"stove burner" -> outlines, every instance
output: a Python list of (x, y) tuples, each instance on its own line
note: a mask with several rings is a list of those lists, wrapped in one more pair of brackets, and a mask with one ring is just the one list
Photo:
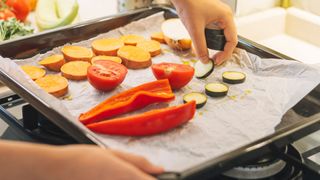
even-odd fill
[[(257, 179), (260, 180), (286, 180), (297, 179), (302, 176), (302, 171), (296, 168), (292, 165), (282, 160), (278, 159), (268, 156), (270, 157), (265, 157), (260, 160), (256, 163), (252, 163), (247, 165), (236, 167), (224, 173), (218, 179), (229, 180), (234, 180), (238, 179), (245, 180)], [(298, 158), (302, 163), (302, 158), (300, 154), (292, 145), (288, 145), (284, 150), (285, 153), (292, 156)]]

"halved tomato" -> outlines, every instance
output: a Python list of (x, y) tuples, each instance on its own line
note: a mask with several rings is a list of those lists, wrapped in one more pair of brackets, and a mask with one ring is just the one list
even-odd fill
[(111, 61), (97, 60), (93, 65), (88, 68), (87, 78), (91, 85), (97, 89), (103, 91), (109, 91), (115, 88), (123, 82), (127, 73), (127, 68), (121, 64)]
[(183, 87), (189, 83), (192, 79), (194, 74), (194, 68), (188, 65), (172, 63), (159, 63), (161, 64), (156, 64), (152, 65), (152, 71), (154, 75), (158, 80), (161, 79), (168, 79), (172, 89), (179, 89)]

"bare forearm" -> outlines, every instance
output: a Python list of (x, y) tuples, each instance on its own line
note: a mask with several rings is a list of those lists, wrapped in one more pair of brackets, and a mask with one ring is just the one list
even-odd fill
[(26, 143), (7, 141), (0, 141), (0, 169), (1, 179), (6, 180), (13, 180), (17, 179), (18, 180), (22, 179), (27, 180), (31, 180), (44, 179), (39, 177), (41, 172), (46, 166), (50, 166), (49, 161), (50, 158), (54, 158), (52, 152), (54, 148), (50, 146), (42, 145), (35, 145)]

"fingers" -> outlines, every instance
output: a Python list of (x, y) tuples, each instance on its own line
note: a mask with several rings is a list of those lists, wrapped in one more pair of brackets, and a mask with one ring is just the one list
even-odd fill
[(225, 61), (231, 58), (233, 52), (238, 42), (237, 33), (233, 18), (232, 16), (226, 16), (224, 22), (224, 32), (226, 39), (226, 43), (224, 47), (224, 51), (217, 53), (214, 58), (215, 59), (215, 63), (218, 65), (222, 64)]
[(112, 153), (121, 159), (130, 163), (137, 167), (143, 171), (150, 174), (160, 174), (164, 172), (164, 171), (162, 167), (156, 166), (152, 164), (146, 159), (140, 156), (135, 155), (119, 151), (113, 150), (111, 150)]
[(207, 63), (210, 61), (207, 47), (206, 42), (204, 28), (205, 30), (205, 24), (206, 23), (185, 21), (184, 23), (191, 37), (193, 45), (195, 49), (196, 53), (198, 57), (203, 63)]

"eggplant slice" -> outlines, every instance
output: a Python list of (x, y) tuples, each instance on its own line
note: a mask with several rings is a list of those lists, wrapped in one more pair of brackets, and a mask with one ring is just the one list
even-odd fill
[(196, 103), (196, 107), (197, 109), (201, 108), (205, 105), (207, 101), (207, 97), (203, 93), (193, 92), (191, 93), (189, 93), (183, 96), (183, 102), (186, 103), (187, 103), (194, 100)]
[(213, 71), (214, 69), (214, 63), (211, 61), (210, 61), (206, 64), (202, 63), (200, 60), (196, 62), (194, 67), (195, 69), (195, 74), (196, 78), (201, 79), (208, 77)]
[(222, 97), (227, 95), (229, 88), (225, 84), (219, 83), (210, 83), (205, 86), (205, 92), (208, 96), (213, 97)]
[(246, 74), (242, 73), (243, 72), (231, 71), (227, 71), (222, 74), (223, 83), (224, 82), (230, 84), (239, 84), (244, 82), (246, 78)]

